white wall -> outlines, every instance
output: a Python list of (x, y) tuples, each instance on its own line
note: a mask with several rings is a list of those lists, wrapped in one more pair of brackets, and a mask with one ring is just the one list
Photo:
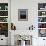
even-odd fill
[[(15, 31), (19, 30), (27, 30), (29, 27), (30, 26), (33, 24), (35, 26), (35, 30), (36, 34), (33, 36), (38, 36), (38, 29), (37, 31), (38, 23), (38, 17), (37, 19), (38, 15), (38, 3), (46, 3), (46, 0), (11, 0), (11, 22), (14, 23), (15, 27), (16, 25), (17, 30)], [(28, 21), (18, 21), (18, 9), (28, 9)], [(42, 46), (37, 44), (39, 43), (41, 43), (43, 44), (43, 41), (41, 39), (43, 38), (37, 38), (38, 37), (35, 38), (33, 38), (33, 46)], [(36, 38), (38, 39), (36, 41)], [(19, 32), (20, 31), (18, 31), (18, 32)], [(33, 32), (33, 34), (34, 34), (34, 33)], [(40, 42), (40, 41), (41, 41), (42, 42)]]
[[(17, 29), (19, 30), (20, 28), (21, 30), (23, 29), (23, 30), (29, 28), (29, 26), (31, 26), (32, 24), (35, 25), (36, 28), (36, 24), (35, 23), (37, 23), (37, 2), (31, 0), (13, 0), (11, 1), (11, 15), (12, 15), (11, 20), (13, 20), (11, 22), (13, 22), (15, 24)], [(18, 21), (18, 9), (28, 9), (28, 21)], [(21, 28), (22, 28), (22, 29)]]

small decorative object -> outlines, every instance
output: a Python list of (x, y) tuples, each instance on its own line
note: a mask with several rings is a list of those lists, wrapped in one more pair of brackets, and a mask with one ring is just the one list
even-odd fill
[(45, 10), (46, 3), (38, 3), (38, 10)]
[(8, 10), (8, 6), (5, 6), (5, 10)]
[(0, 22), (7, 22), (7, 19), (9, 18), (1, 17), (0, 18)]
[(29, 30), (34, 30), (35, 27), (33, 25), (29, 27)]
[(40, 22), (42, 22), (43, 19), (39, 17), (38, 20)]
[(13, 23), (11, 23), (11, 30), (16, 30), (16, 25), (15, 27)]
[(4, 17), (2, 21), (4, 22), (7, 22), (7, 19), (5, 18)]
[(42, 12), (42, 15), (45, 15), (45, 12)]
[(30, 26), (29, 29), (30, 31)]
[(1, 7), (0, 5), (0, 9), (1, 11)]
[(16, 40), (15, 41), (16, 45), (19, 46), (28, 46), (32, 45), (32, 36), (30, 35), (24, 35), (26, 34), (22, 35), (17, 34), (15, 35), (15, 39), (18, 39)]
[(46, 24), (39, 24), (39, 28), (46, 28)]
[[(28, 35), (22, 35), (20, 36), (23, 41), (25, 41), (25, 45), (32, 45), (32, 36)], [(30, 40), (29, 41), (29, 39), (30, 39)]]
[(46, 37), (46, 29), (39, 29), (39, 36), (42, 37)]
[(45, 8), (46, 10), (46, 5)]
[(40, 32), (41, 34), (45, 34), (45, 29), (41, 29)]

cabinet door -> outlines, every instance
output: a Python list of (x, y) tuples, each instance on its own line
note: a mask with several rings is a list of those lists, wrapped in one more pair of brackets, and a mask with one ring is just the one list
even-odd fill
[(38, 38), (38, 46), (46, 46), (46, 38), (42, 37)]

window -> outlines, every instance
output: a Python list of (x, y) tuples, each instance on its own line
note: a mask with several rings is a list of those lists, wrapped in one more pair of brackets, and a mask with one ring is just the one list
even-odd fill
[(28, 9), (18, 9), (18, 20), (21, 21), (28, 21)]

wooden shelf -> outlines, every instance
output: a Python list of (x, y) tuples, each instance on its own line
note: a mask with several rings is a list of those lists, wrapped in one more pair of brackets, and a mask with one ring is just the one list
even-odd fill
[(46, 10), (37, 10), (40, 11), (45, 11), (46, 13)]
[(0, 16), (1, 17), (9, 17), (7, 16)]
[(7, 10), (0, 10), (1, 11), (9, 11)]
[(9, 23), (7, 22), (0, 22), (1, 23)]
[(40, 23), (46, 23), (46, 22), (37, 22)]
[(46, 28), (37, 28), (40, 29), (46, 29)]
[(42, 15), (44, 16), (37, 16), (40, 17), (46, 17), (46, 15)]

